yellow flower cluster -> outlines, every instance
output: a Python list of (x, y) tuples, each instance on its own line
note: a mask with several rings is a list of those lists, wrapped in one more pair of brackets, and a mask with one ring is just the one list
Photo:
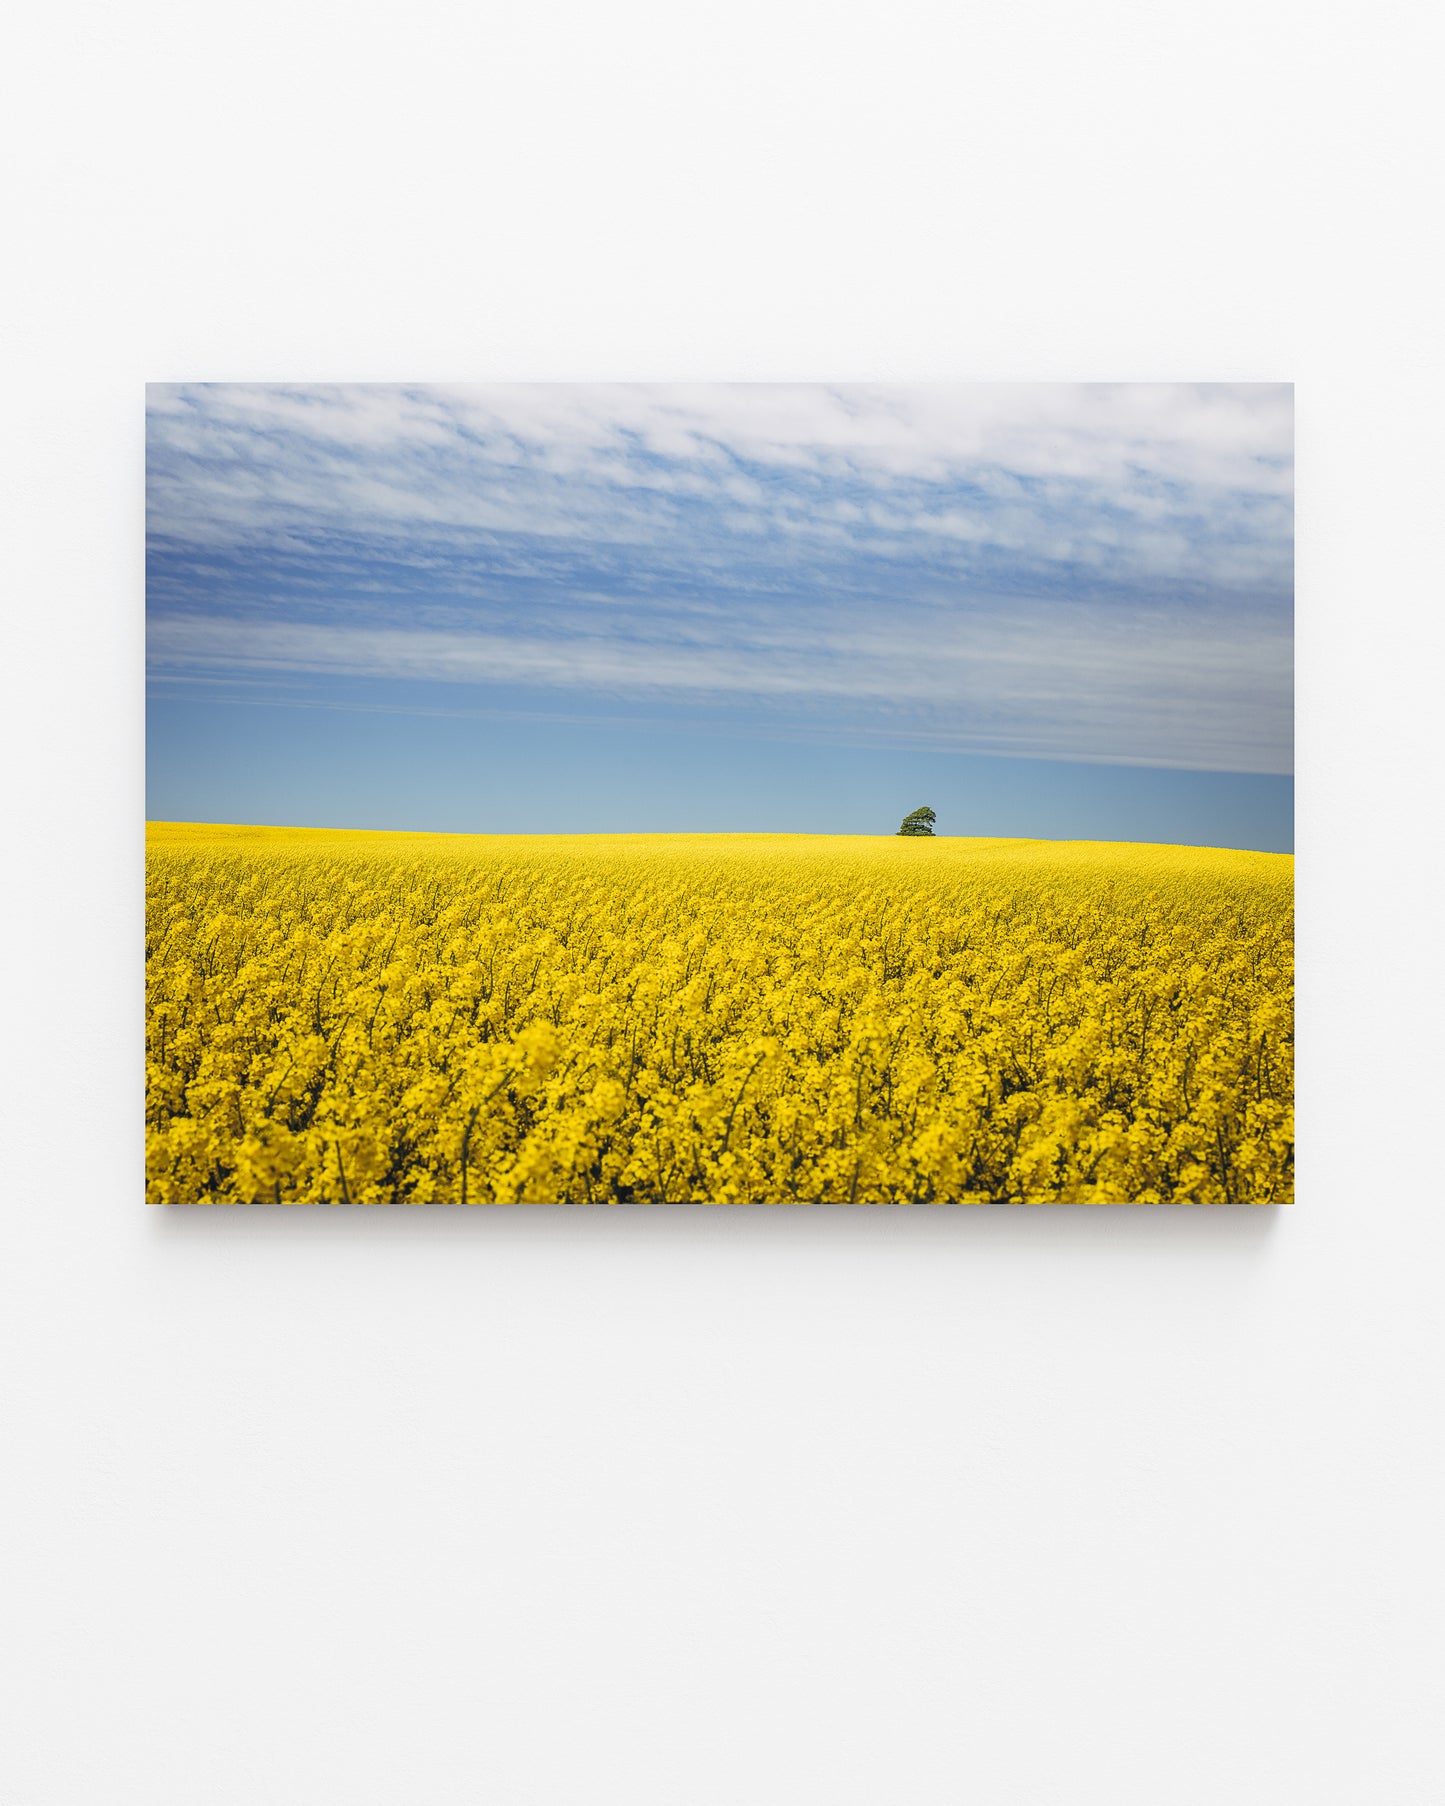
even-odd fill
[(801, 1203), (1286, 1202), (1292, 1195), (1292, 860), (1286, 856), (1159, 846), (953, 839), (685, 835), (474, 837), (152, 825), (148, 846), (148, 1198), (155, 1202), (797, 1202)]

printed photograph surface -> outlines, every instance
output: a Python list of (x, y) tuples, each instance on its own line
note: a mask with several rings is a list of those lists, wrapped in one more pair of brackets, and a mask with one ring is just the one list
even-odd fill
[(147, 390), (146, 1200), (158, 1204), (1275, 1204), (1293, 1201), (1293, 397), (1289, 385), (156, 385)]

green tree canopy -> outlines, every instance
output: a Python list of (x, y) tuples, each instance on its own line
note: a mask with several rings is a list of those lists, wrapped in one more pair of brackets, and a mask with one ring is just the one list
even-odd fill
[(934, 836), (934, 825), (937, 818), (935, 813), (929, 806), (923, 806), (911, 812), (903, 821), (898, 831), (899, 836)]

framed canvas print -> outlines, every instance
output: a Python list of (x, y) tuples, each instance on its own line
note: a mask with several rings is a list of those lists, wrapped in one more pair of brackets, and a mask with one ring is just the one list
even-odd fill
[(1272, 1204), (1293, 1199), (1292, 393), (1288, 385), (163, 386), (147, 394), (147, 1199), (158, 1204)]

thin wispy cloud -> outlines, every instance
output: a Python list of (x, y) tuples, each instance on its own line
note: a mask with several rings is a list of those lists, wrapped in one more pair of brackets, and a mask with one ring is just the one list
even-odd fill
[(470, 686), (499, 710), (535, 708), (547, 696), (609, 708), (696, 705), (841, 733), (1031, 756), (1265, 772), (1291, 768), (1292, 410), (1289, 389), (1263, 386), (707, 387), (320, 388), (205, 385), (151, 389), (148, 450), (150, 662), (155, 680), (309, 683), (322, 702), (340, 685), (409, 688)]

